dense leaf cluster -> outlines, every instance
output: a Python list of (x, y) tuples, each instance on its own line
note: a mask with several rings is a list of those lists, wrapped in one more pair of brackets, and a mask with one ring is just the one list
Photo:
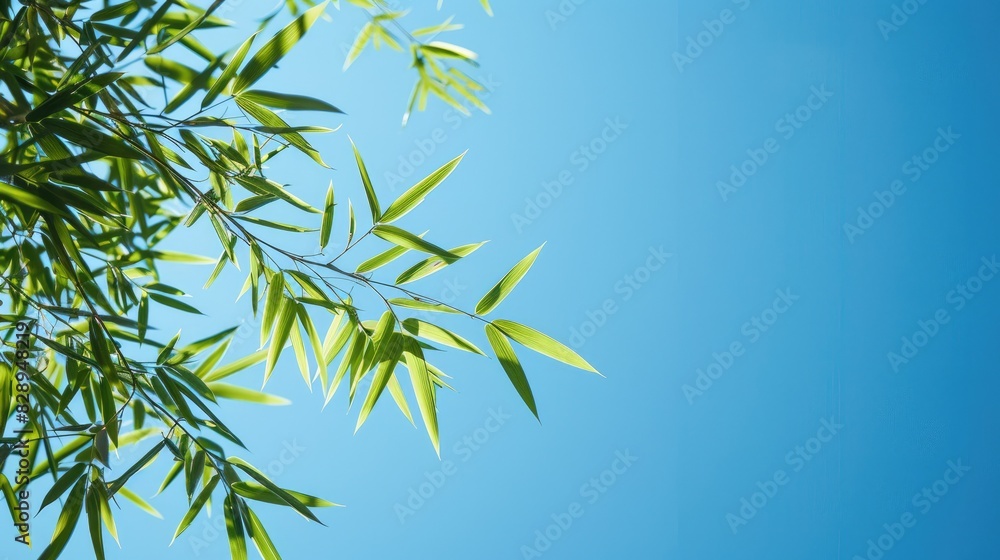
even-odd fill
[[(293, 21), (264, 41), (257, 32), (228, 53), (216, 54), (197, 39), (201, 30), (228, 24), (216, 14), (223, 1), (202, 9), (183, 0), (123, 2), (0, 0), (0, 263), (4, 359), (0, 366), (0, 435), (6, 434), (20, 409), (15, 391), (19, 359), (30, 355), (28, 386), (32, 401), (21, 421), (32, 433), (27, 478), (0, 476), (0, 486), (12, 514), (29, 480), (52, 479), (39, 509), (61, 499), (64, 507), (40, 558), (57, 558), (84, 516), (97, 558), (103, 558), (105, 533), (118, 540), (113, 512), (124, 498), (154, 516), (157, 510), (127, 486), (131, 477), (164, 455), (173, 463), (159, 490), (182, 486), (191, 506), (174, 533), (179, 536), (212, 499), (221, 499), (233, 559), (246, 557), (248, 537), (264, 559), (279, 556), (250, 504), (279, 504), (317, 522), (313, 509), (335, 504), (279, 487), (247, 462), (225, 451), (244, 444), (216, 413), (220, 398), (279, 405), (283, 399), (228, 382), (230, 376), (262, 363), (265, 382), (290, 346), (306, 385), (319, 387), (328, 403), (340, 388), (361, 402), (357, 422), (359, 429), (386, 391), (411, 422), (410, 397), (434, 446), (438, 450), (437, 391), (448, 386), (446, 374), (425, 359), (428, 351), (443, 346), (486, 355), (465, 337), (424, 319), (435, 313), (463, 315), (484, 325), (489, 346), (525, 403), (538, 416), (532, 392), (511, 341), (587, 371), (595, 370), (569, 348), (539, 332), (511, 321), (487, 318), (526, 274), (541, 248), (522, 259), (487, 292), (472, 312), (424, 296), (408, 286), (474, 253), (482, 242), (446, 249), (393, 224), (420, 204), (461, 163), (461, 155), (424, 178), (383, 208), (357, 147), (353, 155), (366, 196), (365, 228), (348, 200), (346, 214), (330, 185), (323, 207), (310, 206), (269, 173), (267, 163), (290, 147), (326, 166), (308, 135), (330, 129), (287, 124), (282, 111), (341, 112), (329, 102), (297, 93), (268, 91), (254, 87), (328, 10), (326, 3), (305, 8), (289, 0)], [(260, 351), (223, 363), (236, 331), (234, 327), (195, 342), (151, 336), (166, 309), (199, 314), (160, 271), (163, 263), (206, 263), (214, 264), (206, 289), (225, 268), (246, 266), (243, 291), (260, 322)], [(458, 28), (452, 21), (410, 33), (398, 22), (406, 13), (389, 11), (382, 2), (355, 0), (371, 16), (347, 56), (346, 69), (369, 43), (399, 48), (407, 41), (419, 77), (406, 112), (434, 96), (465, 110), (459, 98), (484, 110), (475, 81), (452, 64), (474, 63), (476, 54), (453, 44), (418, 39)], [(211, 260), (162, 248), (173, 231), (206, 220), (217, 236), (219, 257)], [(267, 238), (269, 230), (318, 235), (319, 255), (300, 255)], [(390, 247), (349, 271), (339, 261), (366, 239), (378, 238)], [(351, 295), (360, 286), (376, 294), (385, 307), (379, 316), (363, 318)], [(110, 452), (139, 445), (145, 454), (119, 473), (108, 469)], [(20, 437), (0, 439), (0, 474), (17, 467)], [(303, 215), (291, 225), (263, 218), (261, 208), (284, 204)], [(35, 347), (19, 355), (17, 321), (32, 320)], [(379, 279), (382, 266), (416, 254), (414, 263), (393, 279)], [(326, 253), (336, 225), (346, 218), (347, 240), (339, 254)]]

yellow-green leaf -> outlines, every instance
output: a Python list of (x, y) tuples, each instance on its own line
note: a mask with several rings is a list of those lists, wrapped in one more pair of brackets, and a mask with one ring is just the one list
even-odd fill
[(547, 356), (578, 368), (600, 374), (597, 370), (570, 348), (550, 337), (532, 328), (507, 320), (497, 319), (492, 323), (508, 337), (533, 350)]
[(533, 395), (525, 373), (512, 347), (502, 332), (491, 324), (486, 324), (485, 329), (488, 339), (497, 357), (519, 395), (537, 419), (538, 415), (537, 409)]
[(407, 337), (404, 344), (404, 357), (421, 415), (427, 432), (436, 452), (440, 457), (440, 445), (436, 404), (435, 388), (427, 369), (422, 350), (415, 339)]
[(432, 254), (437, 256), (450, 263), (459, 259), (460, 257), (434, 244), (424, 240), (418, 236), (394, 226), (386, 225), (378, 225), (373, 228), (372, 233), (381, 238), (402, 247)]
[(423, 179), (406, 191), (389, 206), (381, 217), (381, 223), (390, 223), (398, 219), (420, 204), (429, 193), (449, 176), (461, 161), (467, 152), (463, 153), (447, 163)]
[(305, 34), (327, 7), (325, 2), (312, 8), (301, 15), (272, 37), (251, 59), (239, 74), (233, 88), (236, 94), (240, 93), (258, 80), (279, 62)]
[(476, 313), (480, 315), (487, 314), (497, 307), (511, 292), (529, 270), (544, 245), (544, 244), (525, 257), (520, 261), (488, 292), (483, 297), (477, 304), (476, 309)]
[(464, 338), (444, 328), (413, 318), (408, 318), (403, 321), (403, 326), (407, 331), (416, 336), (462, 350), (479, 354), (485, 355), (479, 348)]
[(351, 138), (352, 149), (354, 153), (371, 212), (373, 224), (378, 223), (381, 213), (379, 203), (371, 180), (361, 155), (357, 147)]
[(217, 382), (212, 382), (209, 386), (217, 397), (272, 406), (283, 406), (291, 404), (290, 400), (281, 397), (234, 385)]

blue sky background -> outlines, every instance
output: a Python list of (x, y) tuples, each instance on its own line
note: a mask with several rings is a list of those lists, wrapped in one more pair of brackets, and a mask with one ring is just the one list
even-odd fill
[[(989, 282), (959, 310), (951, 291), (973, 278), (998, 249), (991, 165), (998, 146), (992, 105), (1000, 92), (992, 25), (1000, 9), (986, 4), (896, 2), (917, 10), (888, 30), (895, 5), (890, 1), (767, 3), (754, 0), (575, 4), (548, 0), (527, 6), (495, 2), (496, 17), (488, 18), (475, 2), (448, 0), (439, 14), (424, 5), (408, 17), (412, 28), (454, 14), (468, 27), (447, 39), (478, 51), (493, 113), (465, 118), (437, 102), (399, 127), (412, 76), (401, 54), (368, 51), (345, 74), (342, 51), (362, 22), (355, 10), (333, 11), (259, 87), (319, 96), (346, 110), (347, 116), (294, 115), (294, 124), (344, 124), (340, 131), (315, 141), (335, 171), (319, 169), (292, 155), (272, 168), (301, 197), (319, 203), (331, 178), (340, 195), (365, 206), (346, 137), (357, 141), (384, 201), (464, 150), (470, 151), (459, 170), (403, 224), (446, 247), (489, 238), (477, 255), (422, 282), (420, 289), (470, 307), (520, 257), (547, 242), (533, 270), (497, 313), (570, 342), (581, 331), (578, 350), (607, 376), (606, 380), (523, 351), (522, 355), (539, 405), (541, 426), (522, 405), (496, 361), (448, 352), (438, 362), (459, 392), (440, 394), (442, 460), (437, 459), (421, 427), (413, 428), (386, 400), (356, 436), (341, 397), (321, 412), (322, 397), (306, 391), (289, 355), (266, 389), (295, 403), (274, 408), (225, 404), (222, 412), (252, 449), (244, 456), (271, 473), (277, 483), (349, 506), (319, 513), (328, 528), (312, 524), (281, 508), (257, 507), (285, 558), (604, 559), (877, 558), (879, 541), (885, 558), (987, 558), (996, 524), (997, 454), (983, 436), (996, 429), (992, 351), (1000, 282)], [(167, 520), (120, 513), (121, 558), (228, 558), (225, 537), (203, 514), (171, 548), (165, 547), (186, 505), (170, 492), (154, 501)], [(251, 320), (246, 302), (231, 303), (243, 279), (228, 272), (209, 293), (194, 296), (209, 317), (176, 323), (193, 336)], [(248, 0), (223, 13), (240, 27), (215, 34), (220, 50), (236, 43), (272, 5)], [(888, 357), (941, 308), (949, 321), (897, 372)], [(846, 231), (897, 179), (905, 190), (859, 234)], [(561, 173), (572, 181), (526, 225), (515, 220)], [(940, 129), (954, 133), (916, 181), (907, 161), (933, 147)], [(434, 149), (398, 186), (388, 176), (422, 144)], [(445, 481), (402, 521), (398, 510), (424, 482)], [(722, 193), (719, 184), (765, 148), (742, 187)], [(199, 249), (209, 231), (196, 229), (177, 235), (177, 248)], [(614, 139), (584, 167), (577, 151), (602, 137)], [(210, 270), (175, 269), (195, 292)], [(295, 250), (313, 251), (315, 236), (283, 237)], [(256, 331), (231, 349), (230, 359), (256, 349)], [(913, 497), (936, 484), (948, 493), (934, 502)], [(167, 466), (163, 457), (146, 479), (151, 494)], [(556, 532), (552, 516), (576, 511), (571, 527)], [(551, 543), (536, 556), (525, 552), (549, 529)], [(647, 266), (656, 250), (672, 255), (656, 271)], [(82, 526), (73, 558), (89, 555)], [(478, 325), (464, 324), (474, 342), (486, 344)], [(259, 387), (260, 367), (238, 379)]]

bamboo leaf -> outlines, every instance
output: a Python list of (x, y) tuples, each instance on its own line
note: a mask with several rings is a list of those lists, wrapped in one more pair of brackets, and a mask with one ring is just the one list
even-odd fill
[(334, 189), (332, 180), (331, 179), (326, 196), (320, 232), (320, 243), (321, 249), (325, 249), (329, 242), (332, 231), (335, 207), (334, 200)]
[(355, 157), (371, 212), (372, 216), (372, 224), (378, 223), (381, 215), (378, 199), (362, 157), (357, 147), (351, 138), (352, 147)]
[(413, 318), (406, 318), (402, 324), (405, 329), (412, 334), (426, 339), (469, 352), (485, 355), (479, 348), (464, 338), (444, 328)]
[(123, 487), (118, 490), (117, 494), (122, 496), (136, 505), (145, 512), (159, 519), (163, 519), (163, 516), (147, 502), (139, 496), (126, 488)]
[(248, 463), (237, 457), (229, 457), (227, 462), (242, 470), (253, 478), (265, 488), (279, 498), (284, 504), (291, 507), (304, 517), (317, 523), (324, 525), (298, 498), (276, 485), (262, 473)]
[(317, 111), (339, 113), (344, 113), (340, 109), (322, 100), (307, 96), (290, 94), (261, 90), (248, 90), (240, 93), (238, 97), (269, 107), (281, 109), (304, 111)]
[(220, 477), (216, 473), (209, 481), (194, 500), (175, 531), (171, 543), (188, 528), (203, 508), (207, 502), (219, 481)]
[(432, 254), (441, 258), (446, 262), (450, 263), (459, 259), (459, 256), (436, 245), (424, 240), (418, 236), (394, 226), (386, 225), (375, 225), (372, 231), (378, 237), (402, 247)]
[(411, 338), (405, 338), (404, 357), (421, 415), (427, 432), (436, 452), (440, 457), (440, 444), (436, 403), (435, 390), (426, 366), (422, 350), (416, 340)]
[(178, 300), (153, 292), (147, 292), (150, 298), (154, 301), (172, 308), (188, 313), (202, 315), (200, 311), (194, 307)]
[(39, 512), (62, 495), (67, 490), (82, 477), (88, 465), (80, 463), (73, 466), (60, 477), (56, 481), (44, 497), (41, 504), (38, 508)]
[(88, 521), (88, 526), (96, 560), (105, 560), (104, 550), (103, 535), (100, 514), (100, 497), (93, 486), (86, 494), (86, 504), (85, 504)]
[[(279, 505), (288, 505), (278, 495), (272, 492), (259, 483), (247, 481), (241, 481), (233, 484), (232, 487), (235, 492), (243, 497), (257, 501)], [(285, 489), (282, 489), (289, 495), (293, 497), (302, 504), (308, 507), (335, 507), (340, 505), (313, 496)]]
[(268, 351), (267, 360), (265, 368), (264, 379), (265, 385), (273, 370), (279, 356), (288, 340), (291, 330), (295, 324), (295, 320), (296, 314), (293, 302), (288, 300), (283, 300), (281, 306), (278, 316), (274, 332), (274, 336), (270, 344)]
[(467, 152), (463, 153), (447, 163), (423, 179), (406, 191), (390, 205), (381, 218), (381, 223), (390, 223), (398, 219), (420, 204), (429, 193), (446, 179), (459, 164)]
[[(355, 430), (355, 434), (364, 423), (384, 390), (393, 374), (394, 369), (399, 360), (403, 347), (402, 337), (397, 333), (383, 333), (382, 337), (387, 339), (381, 346), (378, 366), (371, 385), (358, 417)], [(395, 321), (387, 311), (379, 325), (380, 329), (384, 331), (383, 322), (388, 314), (390, 319), (385, 323), (390, 330)], [(379, 334), (377, 329), (376, 334)]]
[(69, 494), (57, 521), (52, 541), (42, 552), (37, 560), (56, 560), (65, 548), (72, 535), (84, 504), (87, 478), (81, 477)]
[(113, 497), (124, 485), (128, 480), (132, 476), (153, 462), (166, 443), (167, 439), (162, 439), (155, 445), (141, 458), (128, 469), (117, 479), (108, 485), (108, 494)]
[(493, 325), (500, 329), (508, 337), (533, 350), (549, 357), (578, 368), (600, 374), (597, 370), (570, 348), (550, 337), (532, 328), (507, 320), (498, 319), (493, 321)]
[(291, 404), (289, 400), (281, 397), (238, 386), (216, 382), (209, 385), (218, 397), (232, 400), (236, 400), (271, 406), (283, 406)]
[(247, 560), (247, 553), (244, 529), (243, 529), (241, 516), (234, 511), (232, 500), (232, 496), (227, 495), (223, 503), (224, 515), (232, 560)]
[[(356, 270), (357, 273), (364, 273), (373, 271), (392, 262), (407, 252), (409, 249), (405, 247), (395, 246), (365, 261), (358, 266)], [(423, 238), (427, 232), (424, 232), (417, 237)]]
[[(446, 267), (449, 263), (440, 257), (434, 256), (417, 263), (400, 274), (397, 278), (395, 284), (401, 285), (415, 281), (430, 275)], [(450, 250), (451, 253), (459, 257), (463, 258), (474, 252), (487, 242), (479, 242), (479, 243), (463, 245)]]
[(261, 522), (254, 512), (248, 507), (246, 510), (247, 521), (251, 538), (263, 560), (281, 560), (280, 556)]
[(476, 307), (476, 313), (479, 315), (486, 315), (494, 309), (507, 297), (528, 271), (544, 246), (544, 244), (525, 257), (514, 266), (478, 303)]
[(297, 18), (270, 39), (251, 59), (239, 74), (233, 88), (235, 93), (239, 94), (262, 77), (282, 59), (306, 33), (327, 7), (325, 2), (310, 9)]
[(245, 58), (257, 34), (258, 33), (254, 33), (239, 47), (228, 64), (218, 78), (209, 89), (202, 101), (201, 108), (204, 109), (212, 103), (230, 82)]
[(491, 324), (486, 324), (485, 328), (488, 339), (496, 355), (508, 377), (522, 399), (537, 419), (538, 415), (537, 409), (533, 395), (525, 373), (512, 347), (502, 332)]

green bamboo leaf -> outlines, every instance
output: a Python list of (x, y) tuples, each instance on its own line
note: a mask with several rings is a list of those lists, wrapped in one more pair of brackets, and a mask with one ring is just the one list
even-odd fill
[(137, 333), (139, 338), (144, 340), (148, 329), (149, 309), (148, 294), (144, 292), (140, 295), (140, 302), (138, 308), (138, 328)]
[(279, 198), (300, 209), (312, 213), (318, 213), (319, 211), (300, 199), (291, 194), (281, 185), (277, 183), (261, 177), (236, 177), (236, 181), (252, 193), (263, 196), (273, 196)]
[(191, 314), (203, 315), (198, 309), (188, 304), (167, 296), (153, 292), (147, 292), (150, 298), (154, 301), (172, 308)]
[[(401, 335), (397, 333), (390, 333), (381, 335), (388, 338), (381, 346), (379, 353), (380, 360), (373, 380), (361, 409), (356, 425), (355, 434), (366, 420), (387, 385), (402, 352), (403, 344)], [(390, 314), (388, 325), (391, 330), (394, 321)], [(380, 328), (383, 323), (380, 321)]]
[(176, 529), (170, 544), (172, 545), (176, 538), (188, 528), (206, 504), (220, 479), (219, 474), (213, 476), (194, 500)]
[(252, 541), (257, 549), (263, 560), (281, 560), (280, 556), (261, 522), (254, 512), (247, 506), (246, 511), (247, 523)]
[(239, 386), (216, 382), (208, 384), (218, 398), (222, 398), (272, 406), (283, 406), (291, 404), (291, 401), (282, 397), (265, 393)]
[(48, 546), (43, 550), (38, 560), (56, 560), (60, 555), (71, 537), (83, 508), (87, 481), (86, 477), (81, 477), (69, 494), (57, 521), (52, 540)]
[(301, 110), (343, 113), (340, 109), (324, 101), (312, 97), (261, 90), (248, 90), (241, 93), (237, 96), (268, 107), (291, 110)]
[(120, 139), (113, 137), (98, 130), (70, 119), (46, 118), (39, 123), (46, 130), (70, 142), (86, 149), (95, 151), (113, 157), (131, 159), (143, 159), (143, 154)]
[(51, 489), (47, 492), (38, 508), (39, 512), (62, 495), (67, 490), (82, 477), (88, 465), (80, 463), (72, 467), (56, 480)]
[(119, 546), (120, 548), (120, 542), (118, 536), (117, 528), (110, 506), (110, 499), (105, 484), (98, 484), (91, 487), (91, 491), (96, 490), (98, 496), (97, 503), (100, 517), (103, 524)]
[[(358, 266), (356, 270), (357, 273), (364, 273), (373, 271), (392, 262), (407, 252), (409, 249), (405, 247), (395, 246), (365, 261)], [(418, 237), (423, 238), (427, 232), (423, 232)]]
[(236, 219), (276, 230), (301, 233), (317, 231), (313, 228), (311, 228), (276, 222), (252, 216), (244, 215), (234, 215), (233, 217)]
[(15, 524), (20, 523), (18, 516), (18, 510), (14, 508), (20, 503), (15, 494), (8, 478), (0, 472), (0, 493), (1, 491), (8, 507), (12, 522)]
[(197, 449), (192, 456), (190, 460), (185, 462), (186, 466), (185, 478), (187, 495), (189, 499), (194, 495), (194, 492), (202, 481), (202, 477), (205, 471), (206, 463), (206, 452), (202, 449)]
[(16, 204), (21, 204), (33, 209), (67, 218), (72, 217), (66, 207), (58, 206), (28, 189), (16, 187), (0, 181), (0, 200), (4, 200)]
[(51, 95), (31, 111), (23, 118), (27, 122), (37, 122), (62, 110), (75, 105), (106, 88), (124, 75), (120, 72), (111, 72), (91, 77), (67, 86)]
[(492, 322), (498, 328), (509, 338), (533, 350), (549, 357), (578, 368), (600, 374), (597, 370), (570, 348), (550, 337), (532, 328), (507, 320), (497, 319)]
[(413, 318), (406, 318), (402, 324), (405, 329), (412, 334), (423, 338), (462, 350), (486, 356), (479, 348), (464, 338), (444, 328)]
[(421, 348), (415, 339), (407, 337), (404, 344), (404, 357), (418, 405), (426, 429), (437, 454), (440, 458), (440, 444), (434, 385), (431, 380)]
[(349, 246), (354, 236), (356, 228), (356, 223), (355, 214), (353, 210), (353, 205), (349, 199), (349, 206), (348, 210), (349, 220), (347, 245)]
[[(434, 256), (417, 263), (400, 274), (397, 278), (395, 284), (401, 285), (415, 281), (430, 275), (446, 267), (449, 263), (437, 256)], [(488, 242), (485, 241), (477, 243), (464, 245), (451, 249), (450, 253), (463, 258), (474, 252)]]
[(190, 33), (202, 25), (205, 21), (217, 8), (223, 4), (226, 0), (215, 0), (199, 17), (195, 18), (186, 26), (181, 30), (173, 35), (167, 40), (155, 46), (147, 51), (147, 54), (154, 54), (162, 51), (179, 41), (183, 39)]
[[(264, 126), (274, 130), (283, 129), (293, 130), (291, 126), (273, 111), (259, 104), (237, 97), (236, 101), (237, 105)], [(302, 135), (297, 132), (276, 132), (290, 144), (307, 155), (320, 165), (328, 168), (318, 151), (309, 144)]]
[[(109, 466), (108, 460), (109, 458), (109, 433), (107, 424), (104, 428), (94, 434), (94, 443), (92, 448), (93, 456), (105, 466)], [(107, 388), (110, 394), (110, 386), (102, 382), (102, 389)], [(114, 413), (113, 406), (109, 413)], [(115, 401), (111, 400), (112, 405)], [(116, 420), (111, 421), (116, 423)]]
[(120, 382), (117, 370), (110, 353), (108, 341), (97, 319), (91, 318), (88, 322), (89, 331), (90, 349), (94, 356), (94, 358), (100, 366), (101, 373), (111, 382), (115, 384)]
[[(164, 491), (177, 477), (183, 468), (183, 462), (179, 460), (174, 462), (172, 467), (168, 471), (168, 472), (155, 495), (158, 495)], [(175, 453), (175, 455), (180, 453)]]
[(351, 47), (346, 57), (342, 70), (347, 70), (362, 52), (365, 46), (371, 39), (375, 32), (376, 24), (369, 22), (363, 26)]
[(88, 525), (96, 560), (105, 560), (104, 549), (103, 536), (100, 513), (100, 497), (94, 487), (91, 487), (86, 496), (86, 504), (85, 504), (88, 521)]
[(371, 212), (373, 225), (379, 222), (381, 212), (379, 202), (367, 170), (357, 146), (354, 144), (353, 139), (350, 139), (355, 157)]
[(196, 79), (199, 73), (192, 68), (176, 61), (172, 60), (156, 55), (153, 55), (144, 57), (144, 62), (149, 69), (163, 77), (169, 78), (181, 84), (186, 84), (190, 83)]
[(227, 495), (223, 503), (224, 515), (232, 560), (247, 560), (247, 553), (244, 530), (241, 516), (234, 511), (232, 500), (232, 496)]
[(280, 309), (275, 327), (273, 339), (268, 350), (267, 360), (265, 368), (264, 379), (265, 384), (270, 376), (280, 354), (288, 340), (291, 331), (295, 324), (295, 320), (296, 314), (293, 302), (288, 300), (283, 300)]
[(174, 262), (188, 264), (215, 264), (215, 260), (207, 257), (191, 254), (173, 251), (158, 251), (149, 251), (149, 257), (168, 262)]
[(260, 346), (263, 347), (273, 331), (274, 323), (279, 314), (284, 296), (285, 287), (284, 274), (279, 272), (272, 275), (268, 282), (268, 287), (266, 293), (260, 328)]
[(129, 1), (98, 10), (89, 17), (90, 21), (106, 21), (121, 18), (136, 12), (140, 7), (137, 3)]
[(262, 349), (219, 368), (204, 377), (204, 381), (210, 383), (230, 376), (262, 362), (266, 359), (269, 349)]
[(423, 311), (456, 314), (461, 312), (454, 308), (445, 305), (424, 301), (415, 300), (407, 298), (391, 298), (388, 303), (396, 306)]
[(162, 348), (157, 357), (156, 362), (159, 365), (161, 365), (167, 361), (180, 337), (181, 331), (179, 330), (166, 345)]
[(418, 236), (394, 226), (386, 225), (375, 225), (372, 231), (378, 237), (402, 247), (424, 252), (435, 255), (450, 263), (459, 259), (459, 256), (436, 245), (422, 239)]
[[(233, 484), (232, 489), (238, 494), (243, 497), (257, 501), (279, 505), (287, 505), (285, 501), (262, 485), (258, 483), (249, 481), (241, 481)], [(312, 496), (290, 490), (282, 489), (289, 495), (293, 497), (299, 502), (308, 507), (343, 507), (337, 504)]]
[(454, 16), (452, 16), (440, 24), (432, 26), (416, 29), (411, 34), (416, 37), (427, 36), (434, 36), (446, 32), (459, 30), (463, 28), (464, 26), (460, 24), (453, 24)]
[[(323, 388), (325, 391), (325, 382), (327, 375), (327, 363), (322, 343), (305, 306), (299, 302), (296, 306), (296, 311), (299, 323), (305, 331), (317, 363), (317, 368), (323, 380)], [(314, 377), (309, 377), (308, 371), (306, 372), (307, 384), (311, 386), (311, 382)]]
[(234, 85), (234, 93), (239, 94), (261, 78), (279, 62), (305, 34), (320, 16), (326, 8), (326, 2), (310, 9), (297, 18), (275, 35), (257, 52), (240, 72)]
[(128, 480), (132, 476), (153, 462), (168, 440), (162, 439), (155, 445), (141, 458), (128, 469), (117, 479), (110, 483), (108, 489), (108, 494), (113, 497), (124, 485)]
[(291, 494), (276, 485), (265, 475), (248, 463), (237, 457), (228, 457), (227, 462), (248, 474), (269, 491), (278, 497), (284, 504), (289, 506), (296, 510), (302, 516), (319, 524), (324, 525), (308, 508), (308, 507)]
[(133, 503), (148, 514), (159, 519), (163, 519), (163, 516), (153, 507), (149, 503), (133, 492), (123, 487), (118, 490), (117, 494), (122, 496)]
[(201, 108), (204, 109), (212, 103), (230, 82), (245, 58), (257, 34), (258, 33), (254, 33), (239, 47), (228, 64), (218, 78), (209, 89), (202, 101)]
[(164, 2), (150, 18), (145, 21), (140, 29), (136, 32), (132, 39), (119, 55), (116, 62), (121, 62), (150, 34), (152, 30), (166, 14), (168, 10), (175, 3), (169, 0)]
[(390, 223), (398, 219), (420, 204), (429, 193), (449, 176), (465, 156), (467, 150), (423, 179), (406, 191), (390, 205), (381, 218), (381, 223)]
[(332, 180), (331, 179), (326, 196), (320, 232), (320, 243), (321, 249), (325, 249), (329, 242), (332, 231), (332, 227), (334, 218), (335, 207), (334, 200), (334, 189)]
[(524, 371), (512, 347), (502, 332), (491, 324), (486, 324), (485, 328), (488, 339), (497, 357), (519, 395), (538, 420), (537, 408), (531, 389)]
[(278, 197), (271, 195), (253, 195), (241, 201), (236, 205), (235, 210), (236, 213), (250, 212), (279, 199)]
[(541, 250), (544, 246), (544, 244), (525, 257), (512, 268), (478, 303), (476, 307), (476, 312), (479, 316), (487, 314), (497, 307), (511, 292), (529, 270)]
[(424, 53), (429, 53), (440, 57), (460, 59), (474, 64), (478, 56), (475, 52), (460, 46), (445, 42), (439, 41), (433, 41), (427, 44), (420, 45), (419, 49)]
[[(297, 326), (293, 326), (290, 332), (290, 339), (296, 361), (307, 388), (312, 392), (312, 380), (310, 375), (307, 351), (300, 330)], [(296, 308), (296, 315), (298, 315), (297, 308), (301, 305), (297, 302), (288, 302)]]

